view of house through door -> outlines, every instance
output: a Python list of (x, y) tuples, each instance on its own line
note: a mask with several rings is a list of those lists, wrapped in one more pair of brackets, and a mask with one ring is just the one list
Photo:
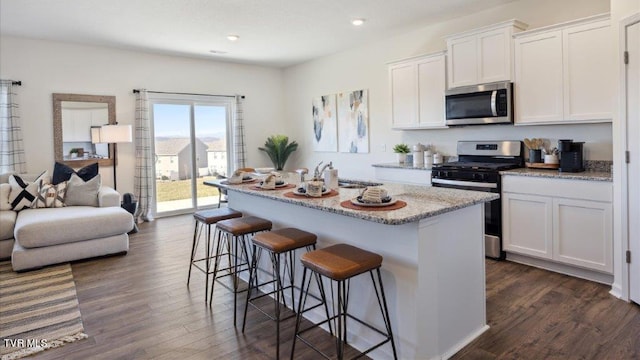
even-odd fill
[(155, 193), (156, 215), (160, 216), (191, 212), (198, 208), (218, 206), (219, 196), (217, 188), (204, 185), (203, 181), (226, 175), (229, 167), (228, 154), (228, 136), (232, 103), (231, 98), (220, 97), (155, 94), (150, 100), (154, 137), (156, 182)]
[(630, 155), (630, 160), (627, 171), (628, 175), (627, 183), (628, 195), (628, 222), (629, 248), (631, 252), (631, 261), (629, 271), (629, 292), (631, 300), (640, 304), (640, 225), (638, 221), (640, 217), (640, 175), (640, 57), (640, 18), (636, 17), (636, 21), (626, 27), (625, 35), (626, 50), (628, 54), (628, 62), (626, 70), (626, 105), (627, 144)]

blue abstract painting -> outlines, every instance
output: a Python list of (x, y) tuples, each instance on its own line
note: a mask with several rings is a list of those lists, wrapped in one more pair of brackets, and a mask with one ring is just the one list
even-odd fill
[(369, 133), (368, 98), (368, 90), (359, 90), (355, 91), (341, 93), (337, 95), (338, 115), (338, 130), (339, 148), (340, 152), (363, 153), (369, 153)]
[(332, 94), (313, 98), (312, 103), (313, 131), (313, 136), (314, 151), (337, 152), (338, 148), (337, 137), (337, 125), (336, 102), (336, 95)]

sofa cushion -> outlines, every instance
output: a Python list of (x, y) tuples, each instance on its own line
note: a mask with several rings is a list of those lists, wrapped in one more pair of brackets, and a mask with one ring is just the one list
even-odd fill
[(18, 213), (14, 234), (17, 241), (25, 248), (33, 248), (74, 242), (128, 233), (133, 227), (133, 216), (120, 207), (106, 207), (72, 206), (74, 207), (31, 209)]
[(72, 174), (67, 186), (67, 191), (65, 201), (66, 206), (99, 206), (98, 194), (101, 184), (101, 178), (100, 174), (85, 182), (77, 174)]
[(55, 185), (53, 184), (44, 184), (40, 181), (37, 195), (36, 199), (32, 204), (31, 208), (57, 208), (65, 206), (65, 198), (67, 186), (67, 181)]
[(11, 210), (11, 205), (9, 201), (9, 197), (11, 190), (11, 185), (7, 183), (0, 183), (0, 211), (5, 210)]
[(98, 166), (98, 162), (88, 165), (76, 171), (72, 168), (65, 164), (58, 162), (56, 162), (54, 166), (53, 176), (51, 182), (55, 185), (69, 180), (73, 174), (78, 175), (82, 180), (87, 181), (93, 178), (98, 174), (99, 170)]
[(31, 205), (35, 199), (37, 194), (39, 182), (43, 180), (47, 173), (45, 170), (35, 181), (29, 182), (18, 175), (13, 175), (9, 176), (9, 183), (11, 186), (11, 191), (9, 197), (9, 201), (13, 210), (18, 211), (31, 207)]
[(14, 237), (14, 227), (16, 222), (16, 218), (17, 212), (9, 210), (7, 211), (0, 211), (0, 240), (10, 239)]

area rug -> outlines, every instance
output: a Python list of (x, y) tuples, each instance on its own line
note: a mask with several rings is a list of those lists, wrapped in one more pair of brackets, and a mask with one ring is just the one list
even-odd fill
[(66, 264), (22, 273), (17, 273), (13, 271), (9, 262), (0, 262), (0, 354), (2, 360), (18, 359), (44, 350), (61, 346), (67, 343), (86, 338), (79, 308), (75, 285), (70, 265)]

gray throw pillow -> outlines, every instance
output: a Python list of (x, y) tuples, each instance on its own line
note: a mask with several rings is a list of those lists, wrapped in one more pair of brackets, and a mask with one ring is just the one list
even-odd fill
[(97, 207), (99, 206), (98, 197), (98, 192), (101, 186), (101, 178), (100, 174), (85, 182), (76, 174), (72, 174), (68, 182), (65, 203), (66, 206), (92, 206)]

